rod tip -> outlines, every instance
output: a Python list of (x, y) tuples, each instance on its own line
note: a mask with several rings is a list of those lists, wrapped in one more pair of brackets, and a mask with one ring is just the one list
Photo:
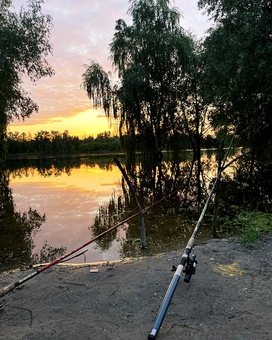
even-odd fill
[(151, 333), (150, 333), (148, 337), (148, 340), (154, 340), (156, 337), (156, 335), (155, 335)]

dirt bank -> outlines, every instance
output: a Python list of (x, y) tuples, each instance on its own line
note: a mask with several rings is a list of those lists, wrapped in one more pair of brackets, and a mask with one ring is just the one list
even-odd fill
[[(157, 256), (97, 267), (98, 271), (89, 270), (94, 268), (89, 266), (77, 267), (55, 266), (30, 280), (14, 291), (0, 299), (0, 305), (4, 306), (0, 311), (0, 339), (8, 340), (29, 339), (75, 340), (88, 339), (96, 340), (128, 339), (139, 340), (146, 339), (152, 328), (161, 303), (172, 277), (171, 266), (178, 265), (182, 254), (182, 250)], [(248, 249), (236, 243), (223, 240), (214, 240), (195, 246), (193, 252), (197, 256), (198, 264), (196, 273), (189, 284), (184, 283), (182, 278), (179, 283), (157, 339), (171, 340), (175, 339), (234, 340), (272, 340), (272, 272), (271, 268), (272, 258), (272, 234), (263, 239), (255, 249)], [(1, 274), (0, 288), (26, 276), (29, 271)]]

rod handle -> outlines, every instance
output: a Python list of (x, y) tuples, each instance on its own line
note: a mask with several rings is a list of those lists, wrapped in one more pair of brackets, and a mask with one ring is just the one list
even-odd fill
[(13, 282), (12, 284), (10, 284), (7, 286), (0, 289), (0, 297), (1, 297), (7, 294), (16, 288), (16, 286)]

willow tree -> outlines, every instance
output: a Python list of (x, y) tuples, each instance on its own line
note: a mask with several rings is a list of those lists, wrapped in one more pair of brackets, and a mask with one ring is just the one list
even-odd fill
[(132, 25), (128, 25), (122, 20), (117, 21), (114, 38), (110, 46), (113, 62), (117, 69), (122, 80), (122, 84), (118, 92), (118, 96), (122, 104), (119, 111), (120, 115), (120, 133), (125, 134), (134, 140), (138, 135), (141, 139), (142, 151), (153, 152), (164, 147), (165, 137), (175, 129), (173, 122), (177, 114), (177, 107), (180, 100), (182, 83), (192, 54), (192, 41), (179, 24), (180, 14), (176, 8), (169, 8), (169, 0), (135, 0), (130, 2), (129, 12), (132, 17)]
[(7, 125), (14, 119), (26, 119), (34, 112), (38, 112), (38, 105), (31, 99), (29, 95), (22, 87), (24, 77), (28, 77), (33, 82), (45, 76), (49, 76), (53, 75), (53, 71), (46, 59), (47, 55), (52, 52), (52, 48), (49, 42), (52, 19), (50, 16), (42, 14), (41, 7), (43, 0), (29, 0), (27, 9), (22, 7), (18, 14), (12, 10), (12, 1), (8, 0), (0, 0), (0, 99), (0, 163), (4, 160), (6, 152), (5, 147)]
[(170, 8), (168, 0), (131, 0), (128, 12), (132, 18), (132, 24), (128, 25), (124, 20), (120, 19), (116, 21), (115, 33), (110, 48), (113, 64), (118, 72), (120, 83), (119, 87), (108, 87), (107, 75), (96, 63), (92, 63), (83, 76), (84, 82), (84, 87), (93, 99), (97, 98), (106, 104), (107, 114), (111, 113), (107, 105), (110, 103), (114, 117), (120, 119), (119, 131), (127, 150), (135, 152), (136, 144), (140, 145), (142, 152), (152, 156), (165, 145), (166, 137), (176, 129), (175, 125), (178, 114), (177, 108), (180, 103), (182, 88), (187, 67), (192, 56), (193, 46), (192, 39), (181, 27), (179, 22), (180, 12), (175, 8)]

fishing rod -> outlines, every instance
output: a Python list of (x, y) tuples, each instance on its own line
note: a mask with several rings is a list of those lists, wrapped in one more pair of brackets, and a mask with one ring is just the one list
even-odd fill
[(64, 260), (88, 245), (95, 241), (99, 239), (108, 233), (116, 229), (127, 222), (141, 214), (145, 213), (147, 210), (174, 194), (175, 193), (171, 193), (166, 196), (147, 207), (138, 212), (122, 221), (93, 238), (88, 241), (77, 248), (66, 254), (61, 256), (60, 258), (56, 259), (49, 263), (37, 269), (33, 272), (20, 280), (8, 285), (7, 286), (0, 289), (0, 297), (1, 297), (7, 294), (25, 282), (36, 276), (47, 269), (61, 262), (64, 262)]
[(63, 260), (85, 247), (104, 236), (106, 234), (114, 230), (125, 223), (134, 218), (145, 211), (147, 208), (141, 211), (136, 213), (133, 215), (122, 221), (116, 225), (108, 229), (95, 237), (91, 239), (77, 248), (55, 260), (34, 271), (34, 272), (26, 276), (20, 280), (0, 289), (0, 297), (4, 296), (5, 295), (10, 292), (23, 283), (36, 276), (47, 269), (58, 263), (63, 262)]
[(180, 263), (176, 269), (174, 265), (171, 271), (175, 271), (159, 310), (156, 320), (152, 329), (148, 337), (148, 340), (155, 340), (159, 331), (173, 296), (176, 288), (180, 279), (181, 273), (184, 272), (185, 274), (184, 282), (189, 283), (192, 275), (195, 274), (197, 263), (195, 254), (190, 259), (190, 254), (192, 249), (194, 245), (194, 242), (200, 227), (203, 219), (217, 185), (219, 183), (222, 173), (231, 162), (226, 165), (225, 164), (233, 142), (236, 132), (238, 126), (237, 126), (230, 143), (229, 147), (226, 152), (224, 159), (222, 163), (219, 162), (218, 173), (206, 202), (190, 239), (189, 240), (183, 253)]

